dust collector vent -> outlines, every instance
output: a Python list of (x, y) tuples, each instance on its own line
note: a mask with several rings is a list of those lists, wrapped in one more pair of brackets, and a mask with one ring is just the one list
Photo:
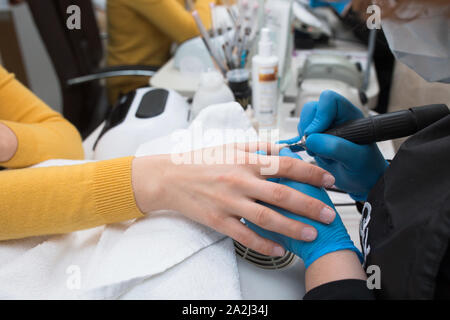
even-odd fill
[(280, 257), (274, 256), (269, 256), (258, 253), (255, 251), (244, 246), (238, 242), (234, 241), (235, 250), (237, 254), (247, 261), (259, 267), (266, 269), (279, 269), (284, 268), (291, 264), (294, 259), (295, 255), (287, 250), (285, 255)]

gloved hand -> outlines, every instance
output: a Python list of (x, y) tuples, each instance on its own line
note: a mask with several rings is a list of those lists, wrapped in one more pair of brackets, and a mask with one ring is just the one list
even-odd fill
[(312, 8), (325, 6), (323, 7), (329, 6), (335, 9), (338, 14), (339, 12), (339, 15), (343, 15), (342, 14), (349, 4), (350, 0), (340, 0), (331, 2), (319, 0), (310, 0), (310, 5)]
[(369, 192), (387, 168), (388, 164), (375, 144), (365, 145), (359, 145), (344, 139), (330, 135), (320, 134), (330, 128), (344, 123), (348, 121), (364, 117), (362, 112), (339, 94), (329, 90), (322, 93), (318, 102), (311, 102), (304, 105), (298, 127), (300, 137), (307, 135), (306, 145), (308, 153), (315, 158), (318, 165), (332, 174), (335, 178), (337, 187), (349, 193), (352, 198), (358, 201), (365, 201)]
[[(316, 260), (325, 254), (341, 250), (351, 250), (356, 252), (362, 262), (362, 256), (359, 250), (355, 247), (346, 230), (337, 212), (334, 220), (330, 225), (323, 224), (287, 211), (271, 205), (264, 204), (289, 218), (308, 224), (316, 228), (318, 235), (314, 241), (308, 242), (293, 239), (274, 232), (268, 231), (248, 221), (245, 222), (250, 228), (261, 236), (274, 241), (282, 245), (287, 250), (292, 252), (303, 259), (306, 269)], [(283, 184), (322, 201), (335, 210), (333, 205), (326, 192), (322, 189), (306, 184), (286, 179), (278, 179), (278, 183)], [(301, 159), (298, 155), (294, 153), (287, 148), (280, 150), (280, 156), (288, 156)]]

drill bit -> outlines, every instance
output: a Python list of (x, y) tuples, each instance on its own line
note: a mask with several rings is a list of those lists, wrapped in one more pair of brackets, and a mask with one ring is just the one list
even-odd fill
[(306, 150), (306, 136), (303, 136), (300, 140), (299, 142), (289, 145), (288, 146), (289, 149), (293, 152), (297, 152)]

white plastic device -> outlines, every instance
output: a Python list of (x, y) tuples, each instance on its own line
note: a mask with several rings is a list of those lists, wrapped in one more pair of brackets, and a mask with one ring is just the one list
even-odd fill
[(189, 123), (189, 106), (185, 99), (173, 90), (169, 90), (157, 88), (140, 88), (134, 92), (124, 96), (106, 121), (104, 126), (94, 145), (94, 159), (99, 160), (109, 159), (126, 156), (134, 155), (139, 146), (144, 143), (158, 137), (167, 135), (178, 129), (187, 128)]

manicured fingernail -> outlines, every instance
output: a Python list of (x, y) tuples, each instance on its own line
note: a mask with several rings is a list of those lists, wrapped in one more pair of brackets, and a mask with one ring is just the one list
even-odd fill
[(326, 174), (323, 176), (322, 185), (327, 188), (328, 188), (332, 187), (335, 183), (335, 178), (330, 174)]
[(281, 246), (277, 246), (273, 248), (272, 253), (273, 256), (283, 256), (285, 255), (285, 251), (284, 248), (280, 247)]
[(320, 220), (324, 223), (329, 224), (333, 221), (335, 217), (335, 211), (328, 207), (325, 207), (321, 209), (320, 214)]
[(304, 241), (311, 241), (315, 239), (317, 234), (315, 229), (314, 228), (306, 227), (302, 230), (301, 236)]

